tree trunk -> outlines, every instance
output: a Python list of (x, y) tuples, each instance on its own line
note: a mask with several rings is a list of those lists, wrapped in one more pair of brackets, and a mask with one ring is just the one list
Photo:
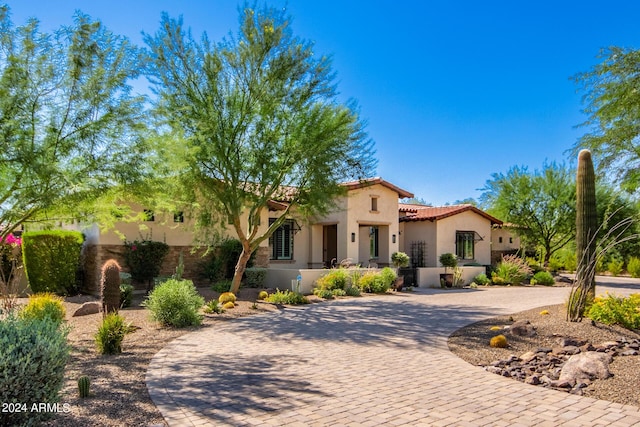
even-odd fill
[(241, 284), (241, 281), (252, 252), (248, 241), (242, 241), (243, 250), (240, 256), (236, 265), (231, 287), (229, 291), (237, 295)]

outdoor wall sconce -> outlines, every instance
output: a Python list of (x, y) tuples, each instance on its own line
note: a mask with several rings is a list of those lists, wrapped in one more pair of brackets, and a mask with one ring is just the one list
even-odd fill
[(356, 234), (352, 232), (351, 235), (351, 242), (355, 242)]
[(396, 242), (396, 236), (394, 233), (392, 236), (392, 243), (395, 244)]

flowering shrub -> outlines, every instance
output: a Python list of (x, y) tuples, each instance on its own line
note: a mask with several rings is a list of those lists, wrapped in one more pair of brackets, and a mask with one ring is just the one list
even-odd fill
[(605, 297), (599, 297), (595, 298), (592, 305), (588, 309), (587, 316), (593, 320), (606, 324), (617, 324), (629, 329), (640, 329), (640, 294), (632, 294), (625, 298), (613, 295), (608, 295)]
[(169, 247), (166, 243), (148, 240), (136, 240), (132, 242), (125, 241), (125, 261), (130, 271), (132, 279), (137, 282), (150, 284), (159, 274), (163, 259), (169, 253)]

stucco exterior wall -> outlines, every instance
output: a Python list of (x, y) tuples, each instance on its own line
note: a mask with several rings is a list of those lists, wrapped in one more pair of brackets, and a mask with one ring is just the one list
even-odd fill
[(402, 251), (412, 256), (411, 247), (412, 242), (425, 242), (425, 265), (428, 267), (435, 267), (439, 266), (436, 254), (438, 250), (437, 245), (437, 241), (438, 231), (436, 222), (428, 221), (417, 221), (413, 222), (403, 222), (404, 229), (402, 236), (404, 245)]
[[(471, 211), (467, 211), (439, 220), (437, 223), (438, 230), (437, 235), (437, 257), (444, 253), (456, 253), (456, 231), (475, 231), (483, 239), (475, 242), (474, 249), (475, 262), (483, 265), (487, 265), (491, 263), (491, 222), (482, 216)], [(460, 263), (471, 262), (471, 260), (465, 260)]]
[(516, 250), (520, 249), (520, 238), (516, 234), (505, 228), (493, 228), (491, 233), (492, 235), (492, 250), (497, 251), (507, 251)]

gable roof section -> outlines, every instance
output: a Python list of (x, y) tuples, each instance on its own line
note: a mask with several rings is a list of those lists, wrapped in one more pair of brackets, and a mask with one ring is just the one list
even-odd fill
[(467, 211), (471, 211), (489, 220), (492, 225), (503, 225), (502, 221), (494, 217), (472, 205), (468, 204), (435, 207), (419, 205), (400, 204), (399, 211), (407, 214), (399, 218), (401, 222), (414, 221), (436, 221), (462, 213)]
[(369, 178), (363, 180), (347, 182), (340, 184), (346, 187), (349, 191), (367, 187), (379, 184), (380, 185), (398, 193), (399, 198), (410, 198), (414, 197), (414, 194), (400, 188), (379, 177)]

